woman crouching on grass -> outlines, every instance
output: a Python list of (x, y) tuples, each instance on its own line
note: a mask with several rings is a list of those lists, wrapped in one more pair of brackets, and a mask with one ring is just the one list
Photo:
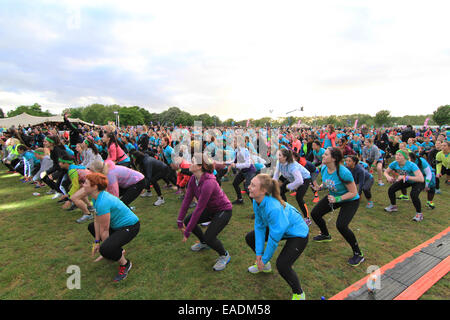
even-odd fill
[[(220, 187), (213, 173), (214, 169), (214, 163), (210, 157), (200, 155), (193, 157), (189, 170), (193, 175), (189, 180), (185, 196), (179, 212), (177, 223), (179, 229), (183, 235), (183, 242), (186, 242), (191, 232), (198, 238), (200, 242), (195, 244), (191, 247), (192, 251), (197, 252), (203, 249), (211, 248), (220, 255), (212, 269), (216, 271), (221, 271), (225, 269), (231, 258), (228, 252), (224, 248), (222, 243), (217, 237), (220, 232), (226, 227), (230, 220), (232, 215), (232, 205), (226, 195)], [(193, 212), (185, 218), (188, 209), (195, 195), (198, 200), (197, 205)], [(204, 234), (198, 224), (207, 222), (212, 221)]]
[[(272, 272), (270, 261), (278, 245), (281, 240), (287, 240), (276, 262), (277, 269), (282, 277), (289, 285), (293, 292), (292, 300), (305, 300), (305, 295), (301, 287), (296, 273), (292, 268), (292, 266), (302, 253), (306, 247), (308, 240), (309, 228), (296, 208), (281, 199), (280, 192), (280, 188), (278, 182), (266, 174), (259, 174), (251, 180), (249, 188), (250, 196), (253, 200), (253, 208), (255, 215), (254, 231), (247, 234), (245, 239), (250, 248), (256, 253), (256, 264), (248, 268), (249, 273)], [(264, 245), (267, 240), (267, 244), (264, 250)]]
[(108, 184), (106, 176), (100, 173), (92, 173), (86, 176), (84, 187), (85, 191), (92, 199), (96, 212), (94, 222), (90, 223), (88, 227), (89, 231), (95, 239), (92, 251), (92, 257), (98, 252), (102, 255), (95, 261), (99, 261), (103, 257), (110, 260), (119, 262), (119, 272), (114, 279), (115, 283), (126, 278), (132, 266), (131, 261), (126, 259), (122, 247), (133, 239), (139, 233), (140, 227), (139, 219), (121, 200), (105, 191)]

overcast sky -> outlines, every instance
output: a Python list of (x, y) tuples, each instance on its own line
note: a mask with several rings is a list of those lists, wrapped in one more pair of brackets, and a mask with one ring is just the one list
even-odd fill
[(63, 108), (84, 106), (92, 103), (138, 105), (152, 112), (162, 112), (172, 105), (194, 114), (207, 113), (217, 115), (223, 120), (231, 117), (238, 120), (268, 116), (277, 117), (303, 106), (305, 111), (289, 113), (295, 116), (365, 113), (373, 115), (381, 109), (389, 109), (394, 116), (430, 113), (443, 104), (450, 104), (450, 1), (326, 1), (252, 1), (248, 0), (206, 1), (110, 1), (82, 0), (78, 1), (0, 0), (0, 107), (5, 111), (36, 102), (54, 113), (60, 113)]

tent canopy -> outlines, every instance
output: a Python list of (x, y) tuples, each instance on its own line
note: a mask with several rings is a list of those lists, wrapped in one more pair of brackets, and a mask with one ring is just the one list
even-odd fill
[[(54, 122), (59, 123), (64, 122), (63, 116), (57, 116), (43, 117), (33, 116), (26, 113), (21, 114), (13, 117), (0, 119), (0, 127), (7, 128), (11, 127), (13, 125), (17, 127), (21, 125), (24, 126), (29, 126), (27, 125), (33, 126), (41, 124), (50, 122)], [(69, 122), (80, 123), (86, 125), (93, 126), (93, 124), (84, 121), (77, 118), (69, 118)]]

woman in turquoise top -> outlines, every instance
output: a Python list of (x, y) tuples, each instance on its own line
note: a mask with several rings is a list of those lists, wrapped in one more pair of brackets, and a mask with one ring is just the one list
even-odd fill
[[(249, 267), (248, 271), (253, 274), (261, 272), (272, 272), (270, 261), (281, 240), (286, 240), (282, 250), (276, 261), (276, 265), (279, 273), (292, 289), (293, 293), (293, 300), (305, 300), (305, 295), (301, 287), (296, 273), (292, 268), (292, 266), (304, 250), (308, 242), (309, 229), (297, 209), (281, 199), (278, 182), (273, 179), (267, 174), (260, 174), (253, 178), (249, 187), (250, 196), (253, 200), (253, 208), (255, 215), (254, 231), (252, 231), (246, 235), (246, 241), (249, 246), (256, 254), (256, 264)], [(264, 249), (265, 241), (267, 244)]]
[(95, 239), (92, 249), (92, 257), (98, 252), (102, 255), (95, 260), (98, 261), (103, 257), (110, 260), (119, 262), (119, 272), (113, 280), (116, 282), (123, 280), (127, 277), (128, 273), (132, 266), (131, 261), (126, 259), (122, 247), (136, 237), (140, 229), (140, 224), (139, 219), (121, 200), (105, 191), (108, 184), (108, 180), (106, 176), (100, 173), (92, 173), (87, 175), (83, 186), (85, 191), (92, 199), (95, 210), (96, 211), (94, 221), (88, 227), (89, 231)]
[[(407, 153), (399, 149), (395, 155), (395, 161), (392, 162), (386, 170), (384, 174), (388, 182), (393, 184), (388, 188), (388, 194), (391, 204), (383, 210), (390, 212), (398, 211), (396, 204), (396, 197), (395, 193), (400, 190), (411, 187), (411, 194), (410, 192), (411, 199), (416, 210), (416, 214), (413, 220), (420, 221), (423, 219), (421, 211), (421, 202), (419, 196), (420, 192), (424, 189), (425, 185), (424, 181), (424, 177), (418, 166), (414, 163), (408, 160), (409, 158)], [(393, 173), (399, 174), (394, 178), (391, 174)]]
[(336, 225), (338, 230), (351, 247), (353, 251), (353, 257), (348, 260), (348, 263), (353, 266), (357, 266), (365, 260), (356, 239), (354, 233), (350, 230), (349, 225), (357, 211), (359, 206), (360, 198), (352, 174), (345, 166), (341, 164), (343, 157), (342, 151), (338, 148), (334, 147), (326, 150), (322, 158), (322, 167), (321, 171), (322, 179), (322, 184), (319, 189), (324, 187), (328, 189), (329, 193), (328, 197), (323, 197), (312, 210), (311, 214), (312, 220), (320, 227), (321, 234), (313, 238), (315, 242), (328, 242), (332, 240), (330, 236), (323, 216), (331, 211), (335, 209), (340, 208), (339, 214), (337, 218)]

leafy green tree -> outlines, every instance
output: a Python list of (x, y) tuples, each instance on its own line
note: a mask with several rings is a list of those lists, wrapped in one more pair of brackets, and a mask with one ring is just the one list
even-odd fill
[(450, 125), (450, 105), (443, 105), (445, 106), (440, 106), (437, 110), (433, 112), (433, 116), (432, 117), (435, 123), (440, 126), (445, 125)]
[(391, 123), (390, 111), (386, 110), (382, 110), (378, 112), (377, 112), (375, 116), (374, 121), (377, 126), (388, 125)]
[(4, 118), (5, 117), (4, 114), (3, 110), (0, 108), (0, 118)]
[(23, 113), (26, 113), (33, 116), (50, 116), (54, 115), (47, 110), (42, 112), (41, 106), (36, 103), (30, 106), (20, 106), (13, 110), (7, 113), (8, 117), (13, 117), (19, 115)]

